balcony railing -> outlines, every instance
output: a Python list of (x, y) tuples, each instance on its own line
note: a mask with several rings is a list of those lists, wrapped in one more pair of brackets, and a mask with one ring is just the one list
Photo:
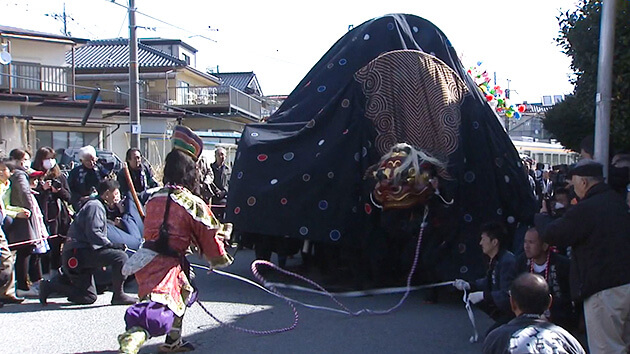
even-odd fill
[(176, 88), (176, 98), (169, 101), (169, 105), (178, 106), (203, 107), (216, 112), (227, 112), (238, 111), (248, 115), (257, 119), (261, 119), (262, 102), (254, 97), (230, 86), (204, 87), (190, 87), (180, 86)]
[(10, 89), (14, 92), (23, 93), (38, 93), (64, 95), (69, 95), (71, 91), (69, 86), (71, 71), (69, 67), (63, 67), (43, 65), (35, 63), (14, 62), (9, 65), (4, 65), (0, 66), (0, 89)]

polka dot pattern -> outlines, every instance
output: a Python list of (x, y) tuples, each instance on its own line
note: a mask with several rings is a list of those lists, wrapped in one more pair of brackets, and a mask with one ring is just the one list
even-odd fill
[(329, 235), (329, 236), (332, 241), (337, 241), (341, 238), (341, 234), (340, 231), (336, 230), (332, 230)]
[(255, 197), (253, 196), (252, 196), (247, 199), (247, 205), (252, 206), (254, 206), (256, 203), (257, 202)]

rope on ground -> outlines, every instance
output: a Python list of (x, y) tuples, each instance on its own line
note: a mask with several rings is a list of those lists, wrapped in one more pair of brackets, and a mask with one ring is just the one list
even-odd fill
[[(285, 301), (292, 308), (294, 319), (292, 326), (276, 329), (259, 331), (236, 326), (225, 322), (214, 316), (198, 298), (197, 302), (204, 312), (221, 325), (243, 332), (251, 334), (264, 335), (286, 332), (295, 328), (299, 320), (299, 315), (294, 304), (298, 304), (311, 309), (322, 310), (354, 316), (366, 314), (371, 315), (382, 315), (390, 313), (402, 306), (411, 291), (416, 290), (452, 285), (455, 281), (449, 281), (412, 287), (411, 280), (416, 270), (419, 258), (423, 234), (427, 224), (428, 208), (425, 207), (423, 221), (421, 225), (415, 250), (414, 259), (405, 287), (378, 289), (363, 291), (355, 291), (339, 293), (331, 293), (317, 283), (303, 276), (281, 268), (270, 262), (262, 260), (256, 260), (251, 265), (252, 272), (262, 285), (251, 280), (235, 274), (192, 263), (191, 267), (204, 270), (247, 283)], [(336, 297), (357, 297), (361, 296), (400, 293), (404, 291), (404, 294), (397, 304), (385, 310), (362, 309), (358, 311), (353, 311), (339, 301)], [(339, 308), (324, 307), (301, 302), (286, 296), (277, 289), (284, 288), (298, 290), (328, 296)], [(286, 284), (267, 282), (257, 269), (261, 265), (271, 268), (307, 283), (314, 287), (315, 289)], [(464, 291), (464, 301), (469, 319), (473, 327), (474, 333), (470, 338), (471, 343), (478, 341), (478, 334), (474, 317), (466, 291)]]

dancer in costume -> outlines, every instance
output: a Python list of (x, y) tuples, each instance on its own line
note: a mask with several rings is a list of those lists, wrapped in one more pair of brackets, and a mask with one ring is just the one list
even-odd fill
[(209, 262), (212, 268), (223, 267), (232, 263), (232, 258), (226, 253), (219, 233), (221, 226), (202, 199), (193, 194), (199, 182), (196, 162), (203, 148), (202, 140), (189, 129), (183, 126), (177, 126), (172, 137), (173, 149), (166, 157), (163, 180), (165, 187), (153, 195), (146, 204), (146, 213), (144, 233), (145, 243), (138, 253), (131, 257), (125, 269), (125, 273), (135, 273), (138, 284), (138, 292), (141, 302), (130, 307), (125, 314), (126, 332), (118, 337), (121, 353), (136, 353), (148, 338), (167, 334), (166, 341), (160, 348), (161, 352), (193, 351), (193, 346), (181, 338), (182, 319), (186, 308), (192, 305), (196, 298), (196, 291), (192, 284), (190, 266), (186, 259), (185, 254), (191, 245), (195, 245)]

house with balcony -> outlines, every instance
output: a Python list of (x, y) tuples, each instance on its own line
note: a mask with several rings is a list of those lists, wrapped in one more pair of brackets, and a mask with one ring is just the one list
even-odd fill
[(119, 136), (118, 128), (125, 122), (113, 114), (125, 106), (111, 102), (97, 102), (89, 113), (86, 124), (81, 123), (87, 112), (88, 100), (75, 99), (75, 72), (71, 62), (66, 62), (66, 53), (73, 53), (78, 46), (85, 44), (88, 40), (12, 27), (0, 26), (0, 43), (2, 52), (2, 60), (0, 64), (0, 156), (6, 156), (12, 148), (25, 148), (33, 151), (43, 146), (51, 146), (59, 152), (65, 149), (91, 144), (98, 148), (107, 149), (112, 147)]
[[(197, 70), (194, 66), (197, 50), (181, 40), (171, 39), (150, 38), (139, 40), (138, 51), (140, 89), (140, 106), (144, 109), (162, 110), (183, 112), (183, 123), (195, 130), (241, 131), (243, 124), (259, 122), (261, 118), (261, 99), (236, 87), (227, 84), (217, 76)], [(89, 41), (75, 50), (75, 59), (76, 80), (81, 85), (89, 87), (100, 87), (103, 91), (102, 100), (127, 105), (129, 88), (128, 77), (128, 39), (121, 38), (117, 39)], [(79, 97), (87, 97), (90, 90), (78, 91)], [(66, 61), (71, 62), (71, 53), (67, 52)]]

